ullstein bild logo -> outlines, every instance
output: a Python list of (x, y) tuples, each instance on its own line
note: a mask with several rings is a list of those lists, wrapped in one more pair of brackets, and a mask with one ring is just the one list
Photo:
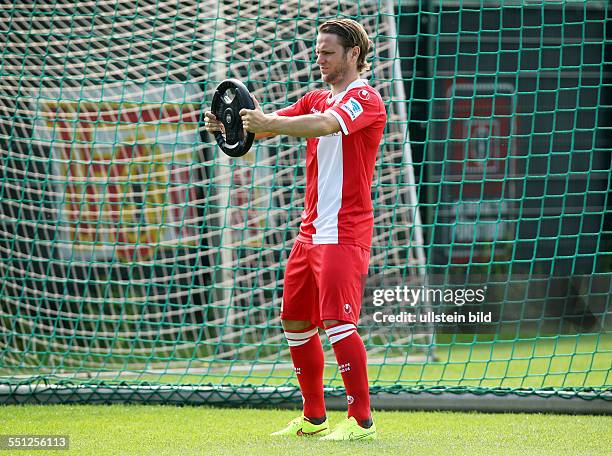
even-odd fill
[(447, 323), (451, 324), (462, 323), (492, 323), (492, 316), (491, 312), (470, 312), (463, 314), (457, 312), (447, 313), (436, 313), (432, 311), (421, 313), (413, 313), (404, 311), (394, 314), (386, 314), (382, 312), (375, 312), (373, 318), (376, 323)]

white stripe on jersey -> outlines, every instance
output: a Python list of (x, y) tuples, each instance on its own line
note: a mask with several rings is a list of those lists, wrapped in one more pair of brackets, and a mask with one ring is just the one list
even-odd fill
[(342, 136), (339, 133), (319, 138), (317, 149), (317, 189), (318, 193), (317, 208), (317, 216), (313, 223), (316, 233), (312, 237), (313, 244), (338, 244), (338, 216), (342, 203), (343, 171), (343, 159)]
[[(316, 233), (312, 235), (312, 244), (338, 244), (338, 214), (342, 205), (343, 167), (342, 133), (340, 133), (319, 138), (317, 149), (317, 216), (313, 223)], [(328, 99), (328, 104), (341, 99), (350, 90), (356, 87), (367, 86), (367, 82), (362, 79), (356, 79), (345, 90)], [(345, 135), (349, 134), (344, 120), (333, 111), (329, 111), (339, 120), (342, 131)]]
[(349, 133), (343, 118), (342, 118), (340, 114), (333, 110), (329, 110), (331, 111), (327, 111), (331, 114), (337, 119), (341, 127), (341, 129), (344, 134), (344, 135), (348, 135)]

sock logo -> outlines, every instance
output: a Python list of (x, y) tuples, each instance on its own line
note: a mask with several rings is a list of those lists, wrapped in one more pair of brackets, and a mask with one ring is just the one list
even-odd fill
[(294, 367), (294, 371), (296, 375), (300, 375), (301, 373), (301, 368), (299, 367)]
[(350, 405), (354, 403), (354, 397), (349, 395), (347, 395), (347, 401), (348, 405)]
[(347, 363), (341, 364), (339, 365), (339, 369), (340, 373), (344, 373), (345, 372), (350, 371), (350, 364), (348, 361)]
[(349, 303), (345, 303), (344, 306), (344, 312), (348, 314), (350, 314), (352, 310), (351, 305)]

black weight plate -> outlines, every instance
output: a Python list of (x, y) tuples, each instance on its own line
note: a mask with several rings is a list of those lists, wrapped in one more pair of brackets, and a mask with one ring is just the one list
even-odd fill
[(245, 155), (251, 147), (255, 137), (254, 133), (244, 131), (243, 124), (239, 114), (240, 110), (244, 108), (253, 110), (255, 106), (249, 91), (243, 83), (236, 79), (226, 79), (219, 84), (214, 93), (211, 105), (211, 112), (223, 123), (225, 131), (225, 136), (219, 131), (215, 132), (215, 138), (219, 146), (226, 155), (233, 157), (240, 157)]

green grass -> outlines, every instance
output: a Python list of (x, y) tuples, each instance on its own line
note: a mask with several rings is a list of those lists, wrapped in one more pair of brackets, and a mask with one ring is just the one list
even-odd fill
[[(309, 439), (273, 439), (268, 436), (298, 414), (295, 410), (219, 409), (203, 407), (139, 406), (1, 406), (0, 411), (0, 434), (61, 434), (70, 435), (70, 451), (36, 451), (37, 455), (56, 454), (61, 455), (276, 455), (373, 455), (522, 455), (609, 455), (609, 440), (612, 423), (611, 416), (583, 416), (414, 412), (376, 412), (374, 416), (381, 438), (374, 442), (321, 442)], [(332, 425), (345, 416), (340, 412), (331, 412)], [(24, 455), (23, 450), (11, 454)], [(12, 453), (7, 451), (0, 451), (0, 455)]]

